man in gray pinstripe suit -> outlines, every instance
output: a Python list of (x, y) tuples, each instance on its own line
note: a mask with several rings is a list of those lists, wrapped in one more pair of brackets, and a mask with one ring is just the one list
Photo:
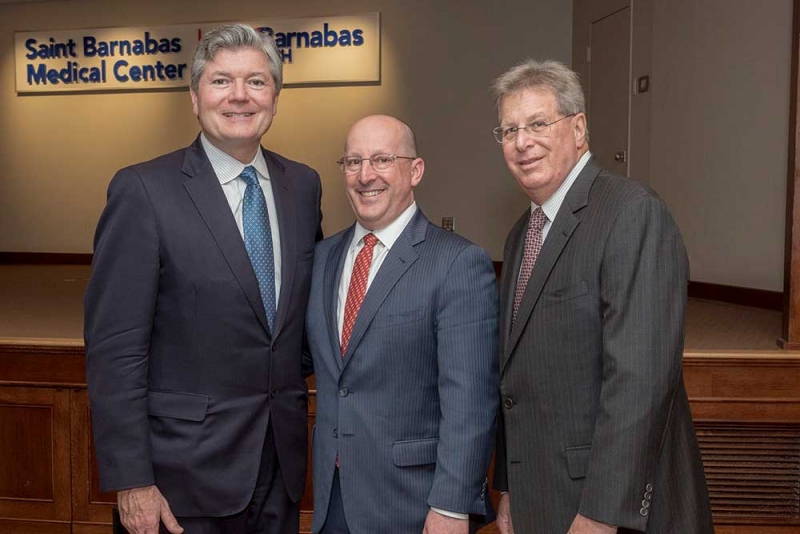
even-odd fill
[(681, 236), (664, 203), (646, 186), (602, 170), (589, 152), (584, 97), (576, 74), (560, 63), (528, 61), (499, 76), (494, 85), (500, 125), (494, 132), (511, 173), (531, 200), (531, 206), (516, 223), (506, 240), (501, 298), (501, 428), (498, 441), (495, 487), (504, 492), (497, 514), (501, 533), (596, 533), (703, 534), (713, 532), (705, 479), (682, 376), (683, 323), (689, 266)]
[(497, 321), (497, 293), (492, 263), (485, 251), (457, 235), (432, 225), (417, 207), (413, 194), (424, 173), (424, 162), (417, 154), (412, 130), (396, 118), (379, 115), (361, 119), (351, 128), (340, 164), (344, 174), (346, 193), (356, 218), (356, 224), (319, 244), (315, 251), (310, 302), (307, 314), (307, 333), (316, 376), (317, 411), (313, 442), (314, 504), (313, 531), (327, 534), (418, 533), (468, 533), (468, 514), (490, 514), (485, 479), (493, 447), (498, 396)]

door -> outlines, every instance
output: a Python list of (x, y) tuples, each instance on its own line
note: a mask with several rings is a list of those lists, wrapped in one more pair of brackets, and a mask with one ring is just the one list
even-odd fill
[(588, 106), (589, 115), (590, 151), (599, 159), (602, 166), (619, 174), (628, 176), (630, 69), (630, 24), (631, 10), (629, 6), (593, 22), (591, 26), (590, 47), (590, 90)]

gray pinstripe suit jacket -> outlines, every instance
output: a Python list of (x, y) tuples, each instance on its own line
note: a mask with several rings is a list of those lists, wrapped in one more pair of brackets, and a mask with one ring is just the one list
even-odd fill
[(318, 532), (325, 522), (337, 453), (339, 458), (342, 495), (347, 523), (352, 533), (420, 533), (430, 506), (455, 512), (486, 514), (488, 504), (485, 479), (494, 443), (495, 419), (498, 405), (497, 292), (492, 264), (486, 252), (460, 236), (432, 226), (419, 210), (390, 250), (363, 300), (344, 359), (340, 352), (336, 313), (337, 292), (345, 256), (353, 234), (353, 227), (319, 243), (315, 251), (311, 295), (307, 316), (307, 332), (316, 375), (317, 412), (313, 443), (314, 507), (313, 532)]
[(504, 254), (505, 275), (501, 285), (501, 426), (495, 487), (510, 490), (512, 520), (518, 533), (564, 534), (577, 513), (619, 527), (621, 532), (700, 534), (713, 532), (705, 479), (682, 376), (683, 324), (689, 266), (681, 236), (663, 201), (641, 184), (604, 172), (592, 158), (574, 183), (551, 227), (533, 271), (515, 323), (509, 322), (530, 211), (524, 214), (509, 233)]

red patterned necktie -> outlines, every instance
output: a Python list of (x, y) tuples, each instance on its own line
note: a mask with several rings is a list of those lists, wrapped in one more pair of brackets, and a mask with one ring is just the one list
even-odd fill
[(368, 277), (373, 255), (374, 247), (378, 241), (377, 237), (370, 232), (363, 237), (364, 245), (357, 255), (349, 284), (345, 307), (341, 338), (341, 354), (344, 357), (357, 315), (364, 298), (366, 292)]
[(512, 327), (515, 320), (531, 274), (543, 244), (542, 230), (548, 219), (541, 208), (537, 208), (531, 215), (525, 241), (523, 258), (519, 273), (514, 300), (512, 318)]

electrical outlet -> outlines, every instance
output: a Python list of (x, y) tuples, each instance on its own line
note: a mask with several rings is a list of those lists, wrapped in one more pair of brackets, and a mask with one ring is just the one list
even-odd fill
[(453, 217), (442, 217), (442, 225), (441, 223), (442, 228), (446, 230), (451, 232), (455, 230), (455, 218)]

